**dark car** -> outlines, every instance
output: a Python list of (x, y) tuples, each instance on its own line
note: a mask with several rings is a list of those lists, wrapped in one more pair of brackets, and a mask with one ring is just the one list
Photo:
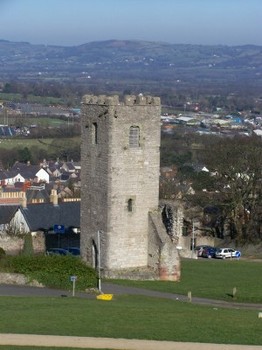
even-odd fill
[(67, 247), (69, 248), (65, 248), (69, 253), (75, 256), (80, 256), (80, 248), (76, 247)]
[(46, 253), (48, 255), (61, 255), (65, 256), (71, 254), (68, 252), (69, 251), (63, 248), (51, 248), (47, 250)]
[(211, 248), (212, 248), (211, 246), (207, 245), (198, 245), (200, 246), (196, 246), (195, 249), (196, 253), (198, 257), (202, 257), (202, 252), (203, 254), (204, 249)]
[(217, 248), (213, 247), (207, 247), (203, 249), (202, 253), (202, 257), (207, 258), (215, 258), (216, 256), (216, 254)]

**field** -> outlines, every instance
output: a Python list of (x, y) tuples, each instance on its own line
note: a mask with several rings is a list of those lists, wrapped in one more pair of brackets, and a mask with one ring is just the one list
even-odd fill
[(17, 139), (19, 138), (12, 139), (8, 138), (10, 139), (1, 139), (0, 142), (0, 146), (1, 148), (10, 149), (17, 147), (26, 148), (24, 147), (30, 148), (36, 146), (40, 147), (41, 148), (46, 149), (49, 147), (53, 140), (52, 138), (46, 139)]
[(64, 141), (66, 145), (71, 144), (75, 142), (79, 142), (79, 137), (73, 137), (71, 138), (58, 138), (60, 139), (54, 138), (33, 139), (22, 139), (16, 138), (10, 139), (0, 139), (0, 146), (1, 148), (10, 149), (18, 147), (20, 148), (24, 148), (26, 147), (30, 149), (32, 147), (38, 146), (40, 148), (47, 150), (52, 144), (54, 140), (59, 140), (62, 144)]
[(137, 287), (178, 294), (186, 295), (190, 290), (193, 297), (200, 297), (219, 300), (232, 301), (233, 288), (237, 288), (234, 300), (238, 302), (262, 303), (262, 297), (261, 288), (257, 287), (262, 285), (262, 262), (257, 262), (250, 260), (233, 260), (201, 259), (195, 260), (189, 259), (183, 259), (181, 266), (181, 279), (179, 283), (167, 282), (143, 281), (137, 281), (119, 280), (114, 282), (123, 285), (129, 285)]
[[(259, 308), (253, 310), (237, 308), (226, 308), (209, 305), (201, 306), (188, 302), (136, 295), (114, 295), (113, 301), (99, 301), (93, 296), (87, 299), (72, 297), (63, 298), (59, 297), (0, 297), (1, 320), (0, 327), (0, 333), (16, 333), (61, 335), (144, 339), (212, 343), (262, 345), (261, 321), (258, 317)], [(261, 263), (244, 261), (190, 260), (182, 260), (182, 278), (180, 283), (162, 282), (148, 282), (118, 281), (118, 283), (144, 287), (170, 292), (183, 294), (190, 289), (194, 296), (208, 296), (209, 298), (226, 299), (233, 301), (230, 291), (235, 285), (238, 289), (236, 301), (246, 301), (261, 302)]]
[[(45, 105), (49, 105), (64, 104), (64, 100), (60, 98), (51, 97), (47, 96), (37, 96), (28, 94), (26, 101), (29, 103), (37, 103)], [(20, 102), (24, 100), (24, 98), (21, 94), (17, 93), (0, 93), (0, 101), (3, 100), (3, 101)]]
[[(25, 117), (20, 117), (22, 116), (16, 117), (10, 117), (9, 115), (8, 120), (8, 125), (21, 126), (27, 126), (36, 125), (40, 127), (47, 127), (49, 126), (54, 127), (58, 127), (69, 124), (72, 125), (73, 123), (71, 119), (69, 120), (53, 117), (29, 117), (31, 118)], [(6, 118), (2, 115), (0, 113), (0, 126), (1, 124), (5, 125), (7, 123)]]
[(124, 295), (122, 296), (115, 296), (113, 300), (109, 302), (99, 301), (95, 299), (61, 298), (47, 298), (33, 297), (29, 298), (19, 297), (0, 297), (1, 318), (0, 333), (16, 333), (62, 335), (143, 339), (215, 343), (262, 345), (261, 321), (256, 311), (223, 308), (208, 306), (202, 306), (157, 298), (151, 298), (143, 296), (134, 296)]

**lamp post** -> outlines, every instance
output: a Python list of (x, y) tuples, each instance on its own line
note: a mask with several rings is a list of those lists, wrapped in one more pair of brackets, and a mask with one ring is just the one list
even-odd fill
[(195, 230), (194, 225), (194, 221), (193, 219), (192, 226), (192, 248), (191, 257), (192, 259), (194, 255), (195, 245)]
[(98, 262), (97, 260), (98, 266), (97, 266), (98, 268), (98, 289), (100, 293), (102, 292), (101, 289), (101, 243), (100, 232), (98, 229), (97, 236), (97, 241), (98, 257)]

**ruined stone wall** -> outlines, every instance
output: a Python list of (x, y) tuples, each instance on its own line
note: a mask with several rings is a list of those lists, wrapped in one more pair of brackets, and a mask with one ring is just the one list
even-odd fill
[[(81, 206), (81, 256), (91, 264), (95, 263), (94, 254), (97, 248), (97, 231), (101, 230), (101, 266), (106, 270), (112, 270), (148, 266), (148, 212), (158, 207), (159, 176), (160, 120), (160, 99), (149, 96), (126, 96), (122, 103), (117, 96), (110, 97), (102, 96), (88, 96), (83, 97), (82, 112), (82, 150), (81, 154), (82, 166), (81, 177), (82, 183)], [(139, 128), (139, 147), (131, 147), (130, 141), (130, 127)]]
[(167, 231), (162, 220), (162, 208), (149, 213), (149, 246), (148, 250), (149, 258), (149, 266), (153, 268), (156, 271), (157, 279), (161, 280), (178, 281), (180, 280), (180, 259), (179, 252), (177, 249), (177, 238), (167, 233)]
[[(24, 244), (24, 240), (23, 236), (10, 235), (4, 234), (6, 233), (1, 233), (0, 236), (0, 247), (4, 249), (7, 255), (16, 255), (20, 254), (23, 250)], [(44, 234), (40, 232), (37, 232), (32, 234), (32, 242), (35, 255), (36, 254), (40, 254), (45, 253), (46, 248), (45, 245), (45, 238)]]
[(3, 248), (7, 255), (17, 255), (21, 253), (23, 248), (24, 243), (24, 239), (20, 237), (17, 237), (9, 236), (3, 233), (1, 233), (0, 236), (0, 247)]

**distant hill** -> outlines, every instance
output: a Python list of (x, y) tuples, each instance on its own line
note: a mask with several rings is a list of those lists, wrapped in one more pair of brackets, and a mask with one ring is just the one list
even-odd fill
[(129, 88), (136, 88), (143, 86), (153, 89), (157, 87), (167, 88), (174, 87), (203, 87), (223, 88), (231, 86), (235, 88), (243, 86), (261, 90), (262, 84), (262, 46), (249, 45), (241, 46), (216, 46), (173, 44), (158, 42), (135, 41), (123, 40), (125, 41), (113, 40), (87, 43), (82, 45), (69, 47), (41, 45), (35, 45), (25, 42), (12, 42), (0, 39), (0, 71), (1, 79), (5, 81), (12, 79), (25, 80), (48, 80), (52, 79), (64, 81), (72, 81), (82, 84), (92, 85), (99, 84), (107, 84)]

